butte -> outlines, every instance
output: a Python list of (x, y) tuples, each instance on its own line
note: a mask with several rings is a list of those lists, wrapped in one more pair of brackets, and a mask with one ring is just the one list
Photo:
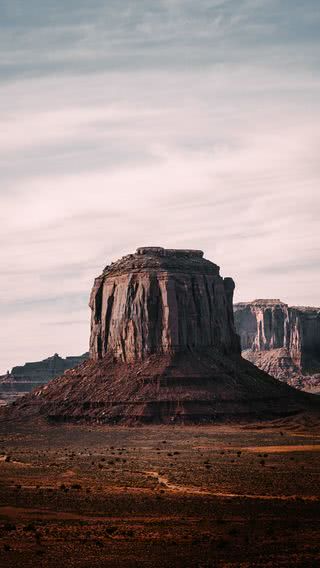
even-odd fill
[(103, 424), (192, 423), (238, 422), (263, 420), (294, 415), (319, 408), (317, 397), (300, 392), (273, 378), (241, 357), (240, 341), (234, 327), (233, 304), (234, 281), (230, 278), (222, 278), (217, 265), (203, 258), (203, 251), (167, 249), (159, 247), (143, 247), (106, 267), (95, 280), (90, 299), (91, 317), (90, 359), (12, 404), (4, 413), (11, 418), (42, 416), (53, 422), (87, 422)]

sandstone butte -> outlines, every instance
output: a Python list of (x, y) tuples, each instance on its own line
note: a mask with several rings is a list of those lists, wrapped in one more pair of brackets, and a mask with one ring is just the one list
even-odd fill
[(203, 258), (203, 251), (166, 249), (159, 247), (143, 247), (106, 267), (94, 283), (90, 299), (91, 314), (90, 359), (44, 386), (23, 397), (4, 410), (7, 418), (43, 416), (52, 422), (73, 421), (116, 424), (163, 423), (206, 423), (224, 421), (241, 421), (277, 418), (308, 411), (317, 412), (319, 399), (313, 395), (300, 392), (273, 378), (241, 357), (240, 342), (234, 326), (233, 303), (234, 281), (230, 278), (222, 278), (217, 265)]
[(243, 351), (241, 355), (273, 376), (298, 388), (312, 392), (320, 392), (320, 308), (299, 306), (290, 307), (285, 303), (277, 299), (270, 300), (266, 299), (262, 299), (244, 303), (234, 304), (235, 325), (240, 338)]

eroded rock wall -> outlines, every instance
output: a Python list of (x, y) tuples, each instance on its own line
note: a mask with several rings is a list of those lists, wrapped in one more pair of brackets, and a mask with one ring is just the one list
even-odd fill
[(234, 326), (232, 301), (235, 282), (230, 278), (223, 279), (220, 275), (218, 266), (204, 259), (201, 251), (166, 250), (159, 247), (145, 247), (106, 268), (101, 276), (96, 278), (90, 298), (90, 306), (92, 311), (90, 349), (91, 358), (98, 359), (110, 352), (117, 358), (127, 361), (142, 358), (151, 353), (160, 352), (164, 353), (182, 350), (199, 350), (213, 346), (226, 353), (230, 352), (239, 353), (240, 349), (239, 342)]
[(261, 351), (284, 347), (288, 347), (290, 341), (289, 326), (289, 314), (288, 305), (278, 300), (256, 300), (253, 302), (235, 304), (234, 309), (235, 324), (237, 331), (240, 336), (242, 349), (263, 350)]
[(320, 308), (296, 307), (290, 308), (290, 315), (291, 329), (297, 333), (291, 333), (290, 344), (290, 350), (294, 359), (301, 367), (304, 371), (320, 371)]
[(267, 372), (300, 388), (307, 388), (310, 383), (317, 390), (317, 378), (309, 376), (319, 374), (319, 391), (320, 389), (320, 308), (302, 307), (290, 307), (279, 300), (256, 300), (252, 302), (235, 304), (234, 308), (235, 326), (240, 337), (243, 356)]

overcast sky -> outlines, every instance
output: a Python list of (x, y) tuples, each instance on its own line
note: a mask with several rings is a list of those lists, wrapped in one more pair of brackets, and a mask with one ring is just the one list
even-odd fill
[(320, 305), (320, 240), (319, 236), (320, 188), (320, 0), (0, 0), (0, 199), (1, 278), (0, 283), (0, 373), (27, 360), (38, 360), (55, 353), (76, 355), (87, 350), (89, 331), (88, 297), (93, 280), (107, 263), (143, 245), (199, 248), (221, 268), (221, 274), (236, 279), (236, 301), (258, 298), (280, 298), (290, 304)]

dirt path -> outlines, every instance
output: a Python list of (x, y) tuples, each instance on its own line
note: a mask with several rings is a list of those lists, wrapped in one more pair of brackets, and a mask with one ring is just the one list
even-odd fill
[[(146, 471), (145, 474), (157, 480), (160, 485), (165, 487), (170, 490), (187, 494), (194, 494), (207, 495), (225, 498), (241, 498), (257, 500), (275, 500), (288, 501), (297, 499), (297, 495), (269, 495), (241, 494), (226, 492), (222, 492), (206, 490), (203, 490), (193, 486), (185, 486), (171, 483), (166, 476), (162, 475), (155, 471)], [(299, 496), (299, 499), (307, 501), (316, 501), (320, 500), (320, 496), (312, 495), (310, 496)]]
[(27, 462), (23, 462), (12, 459), (9, 454), (8, 456), (5, 454), (0, 456), (0, 463), (5, 464), (10, 464), (11, 466), (24, 467), (32, 467), (32, 464)]

